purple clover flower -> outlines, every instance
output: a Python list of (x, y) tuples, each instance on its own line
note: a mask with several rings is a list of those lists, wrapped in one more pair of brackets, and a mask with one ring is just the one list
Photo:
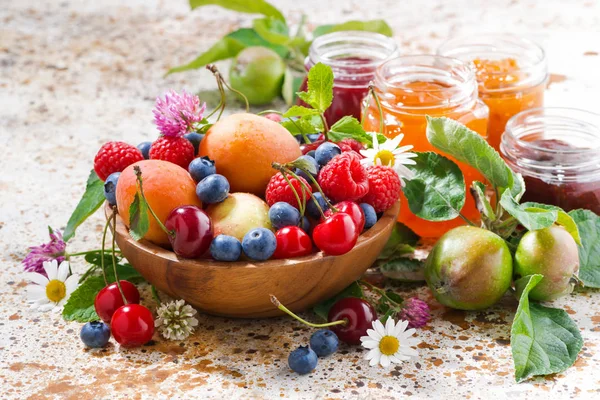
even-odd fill
[(65, 254), (66, 244), (60, 232), (51, 230), (53, 229), (48, 226), (50, 241), (38, 246), (33, 246), (29, 248), (30, 251), (22, 262), (25, 271), (39, 273), (45, 275), (45, 271), (43, 267), (43, 262), (56, 260), (58, 264), (65, 260)]
[(201, 121), (206, 107), (206, 103), (200, 104), (199, 97), (188, 93), (184, 90), (180, 94), (172, 90), (164, 95), (164, 98), (157, 97), (153, 112), (154, 116), (154, 121), (158, 129), (164, 136), (171, 137), (180, 137), (192, 130), (194, 124)]
[(413, 297), (408, 299), (403, 302), (403, 308), (399, 314), (398, 317), (402, 320), (408, 321), (408, 328), (420, 328), (426, 325), (429, 321), (431, 317), (429, 307), (427, 303), (415, 297)]

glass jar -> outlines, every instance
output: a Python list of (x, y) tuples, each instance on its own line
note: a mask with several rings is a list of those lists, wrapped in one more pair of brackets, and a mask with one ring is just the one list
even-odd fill
[(547, 61), (544, 50), (537, 44), (529, 40), (509, 35), (499, 35), (489, 34), (453, 39), (443, 44), (438, 50), (438, 54), (473, 62), (477, 71), (477, 78), (479, 85), (479, 96), (489, 106), (490, 114), (488, 133), (488, 142), (498, 151), (502, 134), (509, 119), (521, 111), (542, 106), (548, 78)]
[(501, 154), (514, 171), (522, 174), (526, 184), (526, 190), (523, 200), (556, 205), (567, 211), (580, 208), (589, 209), (600, 215), (600, 115), (576, 109), (562, 108), (538, 108), (519, 113), (508, 121), (501, 145)]
[[(455, 119), (485, 137), (487, 132), (489, 109), (479, 98), (474, 69), (468, 64), (456, 59), (430, 55), (399, 57), (388, 61), (380, 66), (377, 70), (375, 81), (375, 90), (381, 102), (384, 124), (384, 134), (390, 138), (402, 133), (404, 137), (401, 145), (414, 145), (414, 151), (423, 152), (432, 151), (440, 153), (428, 141), (426, 135), (426, 116), (445, 117)], [(402, 205), (400, 212), (399, 221), (407, 225), (422, 237), (439, 237), (451, 228), (465, 224), (460, 217), (450, 221), (436, 222), (426, 221), (412, 214), (402, 193), (401, 194)], [(363, 118), (363, 126), (368, 131), (379, 131), (381, 116), (374, 100), (366, 97)], [(473, 168), (454, 159), (464, 174), (466, 184), (470, 185), (473, 180), (483, 180), (481, 174)], [(475, 204), (471, 196), (467, 196), (467, 200), (462, 212), (467, 218), (475, 220), (479, 217)], [(447, 154), (441, 153), (450, 158)]]
[[(376, 68), (385, 61), (398, 55), (398, 46), (392, 38), (377, 33), (354, 31), (344, 31), (331, 33), (318, 37), (312, 42), (308, 56), (305, 61), (305, 67), (307, 71), (314, 65), (320, 62), (331, 67), (334, 74), (333, 103), (325, 114), (327, 122), (330, 126), (344, 116), (351, 115), (360, 120), (362, 100), (368, 92), (369, 83), (374, 79)], [(301, 91), (306, 90), (306, 79), (302, 85)]]

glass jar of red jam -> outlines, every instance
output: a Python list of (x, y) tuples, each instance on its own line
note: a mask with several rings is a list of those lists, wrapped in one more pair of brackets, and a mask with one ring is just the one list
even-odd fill
[[(314, 65), (320, 62), (331, 67), (334, 75), (333, 102), (330, 108), (326, 111), (325, 115), (327, 122), (330, 126), (344, 116), (351, 115), (360, 120), (362, 100), (368, 92), (369, 83), (374, 79), (376, 68), (385, 61), (398, 55), (398, 46), (392, 38), (377, 33), (353, 31), (344, 31), (331, 33), (318, 37), (312, 42), (308, 56), (305, 61), (305, 67), (307, 71)], [(302, 91), (306, 90), (306, 79), (301, 88)]]
[(523, 175), (526, 185), (526, 190), (523, 200), (556, 205), (567, 211), (580, 208), (589, 209), (600, 215), (600, 115), (576, 109), (560, 108), (538, 108), (519, 113), (508, 121), (500, 146), (501, 154), (513, 170)]
[[(426, 135), (426, 116), (439, 117), (447, 117), (458, 121), (485, 137), (487, 133), (488, 121), (488, 108), (478, 97), (478, 89), (474, 70), (470, 64), (451, 58), (429, 55), (400, 57), (387, 61), (378, 68), (375, 80), (375, 91), (381, 102), (384, 124), (384, 134), (391, 138), (403, 133), (405, 137), (400, 145), (414, 145), (414, 151), (423, 152), (431, 151), (441, 153), (428, 142)], [(401, 206), (399, 221), (407, 225), (422, 237), (439, 237), (452, 228), (466, 223), (459, 217), (450, 221), (435, 222), (423, 220), (411, 212), (406, 199), (401, 192)], [(363, 119), (363, 125), (367, 131), (379, 131), (381, 116), (375, 101), (366, 97)], [(472, 167), (453, 159), (463, 172), (468, 188), (474, 180), (483, 181), (483, 176)], [(480, 217), (471, 195), (468, 197), (461, 213), (474, 222)]]
[(490, 112), (488, 135), (488, 141), (497, 151), (507, 122), (511, 117), (522, 111), (543, 106), (544, 94), (548, 79), (547, 62), (544, 50), (537, 44), (529, 40), (509, 35), (486, 34), (453, 39), (442, 45), (438, 50), (438, 54), (450, 57), (458, 58), (464, 61), (472, 61), (477, 71), (477, 78), (479, 85), (479, 96), (488, 105)]

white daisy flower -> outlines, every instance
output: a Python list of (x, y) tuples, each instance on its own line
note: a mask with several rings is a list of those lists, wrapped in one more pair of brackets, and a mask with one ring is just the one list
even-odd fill
[(61, 262), (59, 267), (57, 260), (43, 262), (43, 266), (46, 276), (39, 273), (30, 272), (25, 274), (25, 278), (33, 282), (33, 284), (27, 286), (27, 295), (32, 309), (36, 309), (40, 311), (60, 310), (71, 294), (78, 286), (79, 277), (76, 273), (69, 276), (69, 263), (66, 261)]
[(414, 146), (409, 145), (398, 147), (403, 139), (405, 134), (400, 134), (394, 138), (385, 141), (384, 143), (380, 144), (377, 138), (377, 133), (371, 132), (373, 140), (373, 148), (359, 151), (365, 158), (360, 161), (364, 166), (377, 165), (381, 165), (393, 168), (397, 173), (401, 179), (402, 186), (404, 183), (403, 178), (411, 180), (415, 174), (404, 165), (415, 165), (416, 163), (412, 158), (417, 157), (417, 154), (409, 152)]
[(162, 304), (157, 310), (157, 318), (155, 322), (155, 326), (160, 329), (162, 336), (169, 340), (184, 340), (190, 335), (198, 324), (198, 321), (195, 317), (197, 311), (182, 300), (178, 300)]
[(408, 325), (408, 321), (399, 321), (396, 325), (393, 319), (389, 317), (386, 322), (385, 327), (379, 320), (375, 320), (372, 325), (373, 329), (367, 329), (367, 335), (360, 338), (363, 347), (369, 350), (364, 358), (370, 361), (370, 366), (380, 365), (387, 369), (393, 363), (399, 363), (410, 360), (413, 357), (418, 357), (418, 352), (413, 348), (420, 341), (416, 338), (412, 338), (415, 329), (406, 329)]

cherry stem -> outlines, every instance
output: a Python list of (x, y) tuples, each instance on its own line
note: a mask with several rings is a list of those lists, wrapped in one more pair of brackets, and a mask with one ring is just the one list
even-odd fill
[(122, 297), (124, 305), (127, 305), (128, 303), (123, 290), (121, 286), (117, 271), (116, 263), (115, 250), (114, 252), (115, 247), (116, 235), (116, 217), (117, 213), (116, 210), (116, 206), (113, 206), (113, 210), (112, 219), (113, 223), (112, 230), (112, 259), (113, 271), (115, 276), (115, 280), (119, 291)]
[(105, 256), (105, 244), (107, 231), (109, 226), (112, 215), (107, 218), (107, 220), (103, 232), (101, 248), (101, 268), (104, 281), (105, 282), (105, 286), (108, 286), (108, 280), (106, 275), (105, 266), (105, 262), (104, 264), (105, 259), (104, 254)]
[(384, 119), (383, 110), (378, 96), (375, 91), (374, 84), (371, 82), (369, 85), (369, 92), (373, 97), (375, 101), (379, 114), (379, 128), (380, 132), (378, 133), (384, 134)]
[(328, 134), (329, 128), (327, 122), (325, 118), (324, 113), (320, 113), (319, 115), (323, 124), (323, 133), (325, 141), (328, 141)]
[[(301, 199), (300, 198), (296, 189), (292, 184), (287, 176), (286, 172), (282, 172), (282, 177), (283, 175), (284, 179), (288, 185), (292, 190), (297, 201), (301, 216), (305, 215), (304, 214), (304, 210)], [(303, 193), (303, 199), (304, 197), (304, 191)], [(301, 183), (300, 179), (298, 181)]]
[[(93, 250), (85, 251), (73, 253), (69, 253), (64, 256), (68, 257), (81, 256), (98, 252), (99, 251), (101, 251), (101, 249), (97, 249)], [(121, 251), (120, 250), (116, 250), (117, 253), (121, 253)]]
[(153, 217), (156, 221), (159, 226), (167, 235), (171, 237), (175, 237), (175, 231), (169, 231), (158, 217), (150, 205), (146, 198), (143, 190), (142, 175), (141, 169), (137, 166), (134, 166), (134, 170), (136, 175), (139, 192), (142, 199), (146, 204), (148, 209)]
[(261, 116), (267, 114), (277, 114), (281, 116), (283, 116), (284, 113), (280, 111), (271, 109), (269, 109), (256, 113), (256, 114)]
[(398, 302), (390, 298), (384, 290), (375, 286), (370, 283), (363, 280), (356, 281), (360, 284), (364, 286), (369, 290), (373, 291), (380, 295), (382, 297), (386, 299), (390, 302), (397, 304), (399, 304)]
[(347, 322), (347, 320), (340, 320), (322, 324), (317, 324), (311, 323), (303, 319), (295, 314), (283, 305), (275, 296), (271, 294), (270, 297), (271, 302), (280, 310), (284, 312), (295, 319), (304, 324), (314, 328), (324, 328), (339, 325), (345, 325)]

